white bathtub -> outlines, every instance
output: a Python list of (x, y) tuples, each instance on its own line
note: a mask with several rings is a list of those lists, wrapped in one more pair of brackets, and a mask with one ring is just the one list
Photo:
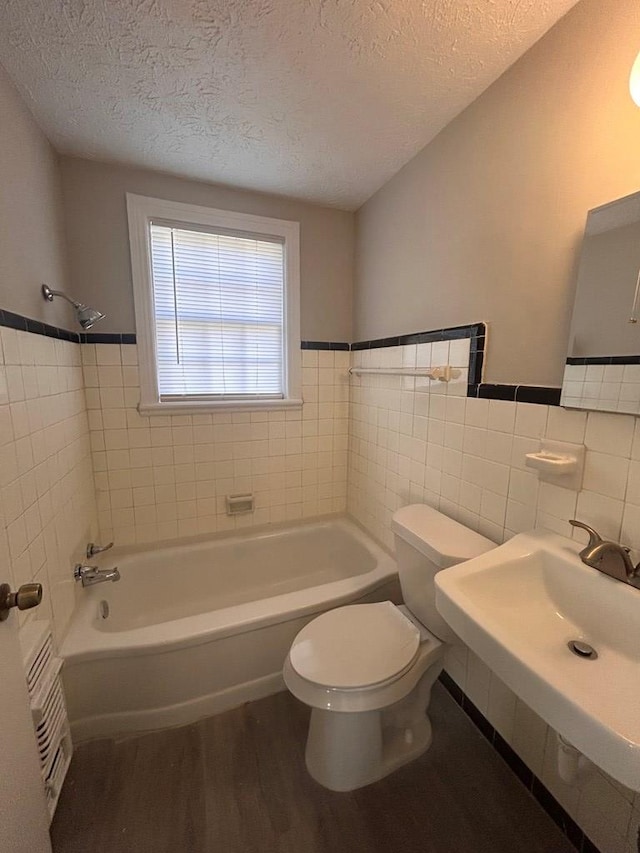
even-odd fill
[(184, 724), (283, 689), (281, 670), (293, 637), (316, 614), (350, 601), (400, 600), (395, 561), (346, 518), (330, 520), (145, 550), (111, 551), (100, 559), (104, 568), (118, 564), (122, 579), (117, 583), (102, 583), (85, 589), (60, 653), (65, 661), (63, 676), (74, 740), (80, 740)]

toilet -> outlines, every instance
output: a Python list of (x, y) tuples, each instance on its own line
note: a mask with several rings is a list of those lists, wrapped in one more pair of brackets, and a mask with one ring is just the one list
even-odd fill
[(292, 694), (312, 709), (306, 748), (306, 765), (311, 776), (324, 787), (336, 791), (350, 791), (376, 781), (421, 755), (430, 745), (433, 732), (426, 712), (432, 687), (442, 669), (445, 646), (457, 638), (435, 609), (435, 573), (495, 548), (494, 543), (430, 507), (418, 504), (399, 509), (392, 518), (399, 578), (405, 604), (401, 606), (386, 602), (343, 606), (324, 613), (307, 624), (294, 639), (283, 669), (284, 682)]

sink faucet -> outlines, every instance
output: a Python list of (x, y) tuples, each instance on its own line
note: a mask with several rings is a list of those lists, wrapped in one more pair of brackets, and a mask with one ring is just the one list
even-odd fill
[(86, 587), (108, 581), (114, 582), (119, 581), (121, 576), (117, 567), (110, 569), (100, 569), (95, 566), (77, 564), (74, 569), (74, 579), (81, 582), (83, 587)]
[(640, 563), (635, 567), (629, 556), (629, 549), (615, 542), (603, 539), (593, 528), (575, 519), (569, 521), (571, 525), (585, 530), (589, 535), (589, 543), (579, 554), (582, 562), (613, 578), (640, 589)]

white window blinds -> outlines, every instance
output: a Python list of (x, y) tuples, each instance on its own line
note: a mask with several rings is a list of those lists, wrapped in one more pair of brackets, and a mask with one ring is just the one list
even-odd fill
[(285, 393), (284, 360), (284, 241), (280, 238), (221, 231), (217, 232), (153, 222), (150, 226), (158, 386), (161, 399), (206, 399), (283, 398)]

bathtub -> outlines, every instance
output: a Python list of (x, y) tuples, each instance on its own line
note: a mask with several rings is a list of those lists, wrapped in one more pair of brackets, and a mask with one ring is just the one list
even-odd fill
[(284, 689), (281, 670), (292, 639), (307, 622), (321, 612), (346, 603), (400, 599), (395, 561), (347, 518), (335, 519), (147, 549), (112, 550), (97, 561), (104, 567), (119, 566), (121, 581), (103, 583), (80, 590), (80, 602), (61, 648), (64, 661), (63, 677), (72, 732), (75, 741), (185, 724)]

